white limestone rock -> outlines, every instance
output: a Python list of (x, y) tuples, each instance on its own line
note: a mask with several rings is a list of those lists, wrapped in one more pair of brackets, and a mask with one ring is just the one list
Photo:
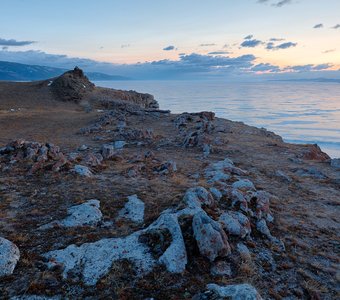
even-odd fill
[(163, 213), (153, 224), (150, 225), (149, 229), (158, 228), (164, 228), (169, 230), (172, 237), (172, 241), (170, 245), (159, 259), (159, 263), (163, 264), (169, 272), (176, 273), (180, 273), (184, 272), (187, 262), (187, 255), (184, 241), (181, 229), (178, 222), (178, 218), (176, 214)]
[(81, 204), (70, 207), (67, 211), (68, 215), (65, 219), (58, 221), (54, 221), (42, 226), (38, 229), (47, 229), (52, 228), (55, 226), (66, 227), (89, 226), (95, 226), (101, 221), (103, 216), (100, 210), (100, 200), (93, 199)]
[(236, 248), (240, 255), (242, 260), (249, 262), (252, 260), (251, 254), (247, 246), (242, 243), (238, 243), (236, 247)]
[(208, 207), (212, 207), (216, 204), (215, 203), (213, 196), (206, 189), (202, 187), (194, 187), (196, 188), (191, 188), (187, 190), (183, 200), (187, 204), (189, 208), (202, 207), (200, 206), (204, 205)]
[(212, 195), (216, 201), (222, 200), (221, 199), (223, 196), (220, 190), (216, 189), (218, 188), (211, 187), (209, 190)]
[(137, 195), (133, 195), (128, 197), (128, 201), (125, 205), (123, 209), (119, 211), (119, 218), (121, 218), (129, 220), (136, 223), (143, 223), (144, 219), (144, 214), (145, 206), (144, 202), (137, 197)]
[(192, 224), (193, 232), (195, 238), (200, 252), (202, 256), (206, 257), (212, 262), (218, 257), (224, 257), (230, 254), (230, 248), (227, 236), (222, 227), (219, 223), (210, 218), (202, 209), (194, 215)]
[(273, 237), (269, 229), (265, 220), (264, 219), (260, 219), (262, 220), (257, 221), (256, 225), (256, 229), (262, 234), (268, 238), (269, 240), (273, 239)]
[(216, 284), (208, 284), (207, 287), (208, 290), (213, 292), (223, 299), (225, 298), (233, 300), (261, 300), (263, 299), (254, 287), (248, 284), (238, 284), (234, 285), (220, 286)]
[[(59, 265), (63, 267), (63, 277), (67, 278), (70, 273), (78, 275), (86, 285), (95, 285), (99, 279), (109, 272), (113, 262), (126, 259), (134, 263), (137, 274), (141, 275), (150, 272), (156, 264), (163, 264), (169, 272), (176, 273), (180, 273), (184, 271), (187, 263), (187, 255), (181, 229), (178, 223), (178, 216), (175, 214), (163, 213), (157, 220), (148, 227), (123, 238), (115, 238), (103, 239), (93, 243), (87, 243), (77, 246), (73, 244), (64, 249), (51, 251), (43, 255), (49, 259), (48, 267)], [(160, 257), (158, 261), (154, 259), (148, 246), (139, 241), (140, 236), (155, 228), (161, 228), (168, 229), (172, 237), (172, 241), (170, 245)]]
[(19, 261), (20, 256), (20, 252), (18, 248), (15, 244), (8, 240), (4, 238), (0, 237), (0, 277), (10, 275), (12, 274), (18, 261)]
[(87, 243), (77, 246), (73, 244), (64, 249), (51, 251), (43, 255), (49, 259), (49, 268), (58, 265), (63, 266), (63, 277), (66, 279), (71, 271), (80, 277), (86, 285), (95, 285), (101, 277), (108, 273), (114, 261), (125, 259), (127, 259), (133, 262), (138, 273), (144, 273), (152, 270), (155, 262), (149, 251), (147, 246), (140, 243), (138, 240), (140, 233), (135, 233), (123, 238), (119, 238), (103, 239), (93, 243)]
[(222, 224), (229, 234), (234, 235), (240, 236), (242, 239), (251, 233), (251, 228), (249, 219), (243, 214), (241, 212), (231, 211), (226, 211), (220, 216), (219, 220)]
[(75, 165), (73, 171), (74, 169), (74, 172), (81, 176), (87, 177), (91, 177), (93, 175), (91, 171), (88, 167), (81, 165)]
[(234, 189), (238, 189), (244, 191), (254, 191), (256, 190), (254, 185), (250, 180), (246, 179), (240, 179), (232, 184), (232, 186)]

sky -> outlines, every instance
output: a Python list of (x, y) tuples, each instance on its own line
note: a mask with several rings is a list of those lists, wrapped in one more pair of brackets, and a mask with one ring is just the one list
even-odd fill
[(64, 68), (71, 68), (77, 65), (87, 70), (127, 76), (138, 79), (195, 78), (213, 78), (217, 77), (240, 78), (262, 78), (266, 76), (282, 78), (340, 77), (340, 0), (98, 0), (94, 1), (86, 0), (0, 0), (1, 9), (0, 28), (0, 60)]

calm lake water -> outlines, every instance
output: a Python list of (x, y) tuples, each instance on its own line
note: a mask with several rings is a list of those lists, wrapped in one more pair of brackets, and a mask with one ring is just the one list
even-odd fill
[(332, 157), (340, 157), (340, 83), (282, 82), (247, 83), (233, 83), (206, 81), (99, 81), (95, 85), (119, 89), (133, 90), (153, 94), (158, 101), (162, 109), (170, 109), (173, 113), (190, 112), (196, 112), (204, 110), (214, 111), (217, 116), (237, 121), (241, 121), (247, 124), (265, 128), (282, 136), (285, 141), (295, 143), (316, 143)]

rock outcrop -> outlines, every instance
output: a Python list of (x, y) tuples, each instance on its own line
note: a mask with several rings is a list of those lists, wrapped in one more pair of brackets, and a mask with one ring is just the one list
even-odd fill
[(28, 170), (30, 174), (40, 171), (50, 170), (58, 172), (63, 168), (69, 167), (69, 162), (66, 156), (61, 152), (59, 147), (49, 143), (44, 144), (36, 142), (23, 140), (24, 139), (19, 139), (13, 141), (6, 146), (0, 149), (0, 159), (10, 162), (11, 165), (17, 165), (22, 166)]
[(202, 256), (207, 257), (210, 261), (214, 261), (218, 257), (224, 257), (230, 254), (230, 247), (228, 242), (228, 238), (226, 234), (221, 225), (217, 222), (213, 220), (202, 210), (194, 214), (192, 228), (193, 226), (193, 233), (198, 245), (198, 247)]
[(8, 240), (4, 238), (0, 237), (0, 277), (12, 274), (18, 261), (20, 257), (20, 253), (18, 248), (15, 244)]
[(58, 100), (67, 101), (72, 101), (78, 103), (88, 94), (94, 90), (95, 85), (89, 81), (89, 79), (85, 76), (83, 71), (77, 67), (75, 67), (74, 70), (66, 72), (62, 75), (54, 79), (53, 80), (50, 86), (51, 90)]
[(145, 207), (144, 202), (137, 197), (137, 195), (133, 195), (128, 197), (128, 201), (125, 205), (123, 209), (119, 212), (119, 218), (121, 218), (137, 223), (142, 223), (144, 220), (144, 211)]
[(208, 284), (207, 287), (208, 290), (213, 292), (221, 299), (242, 300), (262, 300), (262, 298), (255, 288), (252, 286), (248, 284), (229, 285), (225, 286), (220, 286), (216, 284)]
[(104, 88), (98, 88), (88, 79), (80, 68), (75, 67), (74, 70), (68, 71), (56, 78), (50, 80), (49, 88), (57, 100), (69, 102), (79, 103), (83, 101), (87, 103), (87, 108), (91, 108), (92, 105), (100, 106), (107, 109), (123, 108), (124, 109), (135, 106), (145, 109), (158, 109), (159, 107), (158, 103), (151, 94), (139, 93), (135, 91), (127, 91)]
[(45, 225), (41, 226), (40, 229), (47, 229), (52, 228), (56, 226), (65, 227), (91, 226), (95, 226), (101, 221), (102, 217), (102, 213), (100, 210), (100, 200), (93, 199), (81, 204), (73, 206), (67, 209), (68, 216), (64, 219), (59, 221), (54, 221)]

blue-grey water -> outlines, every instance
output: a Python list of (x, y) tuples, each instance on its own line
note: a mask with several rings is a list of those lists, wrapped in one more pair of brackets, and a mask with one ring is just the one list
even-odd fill
[(119, 89), (134, 90), (153, 94), (160, 104), (161, 109), (170, 109), (173, 113), (194, 112), (205, 110), (214, 111), (217, 116), (243, 122), (247, 124), (265, 128), (282, 136), (285, 141), (295, 143), (316, 143), (327, 153), (332, 157), (340, 157), (340, 83), (288, 82), (237, 83), (209, 81), (99, 81), (95, 85)]

